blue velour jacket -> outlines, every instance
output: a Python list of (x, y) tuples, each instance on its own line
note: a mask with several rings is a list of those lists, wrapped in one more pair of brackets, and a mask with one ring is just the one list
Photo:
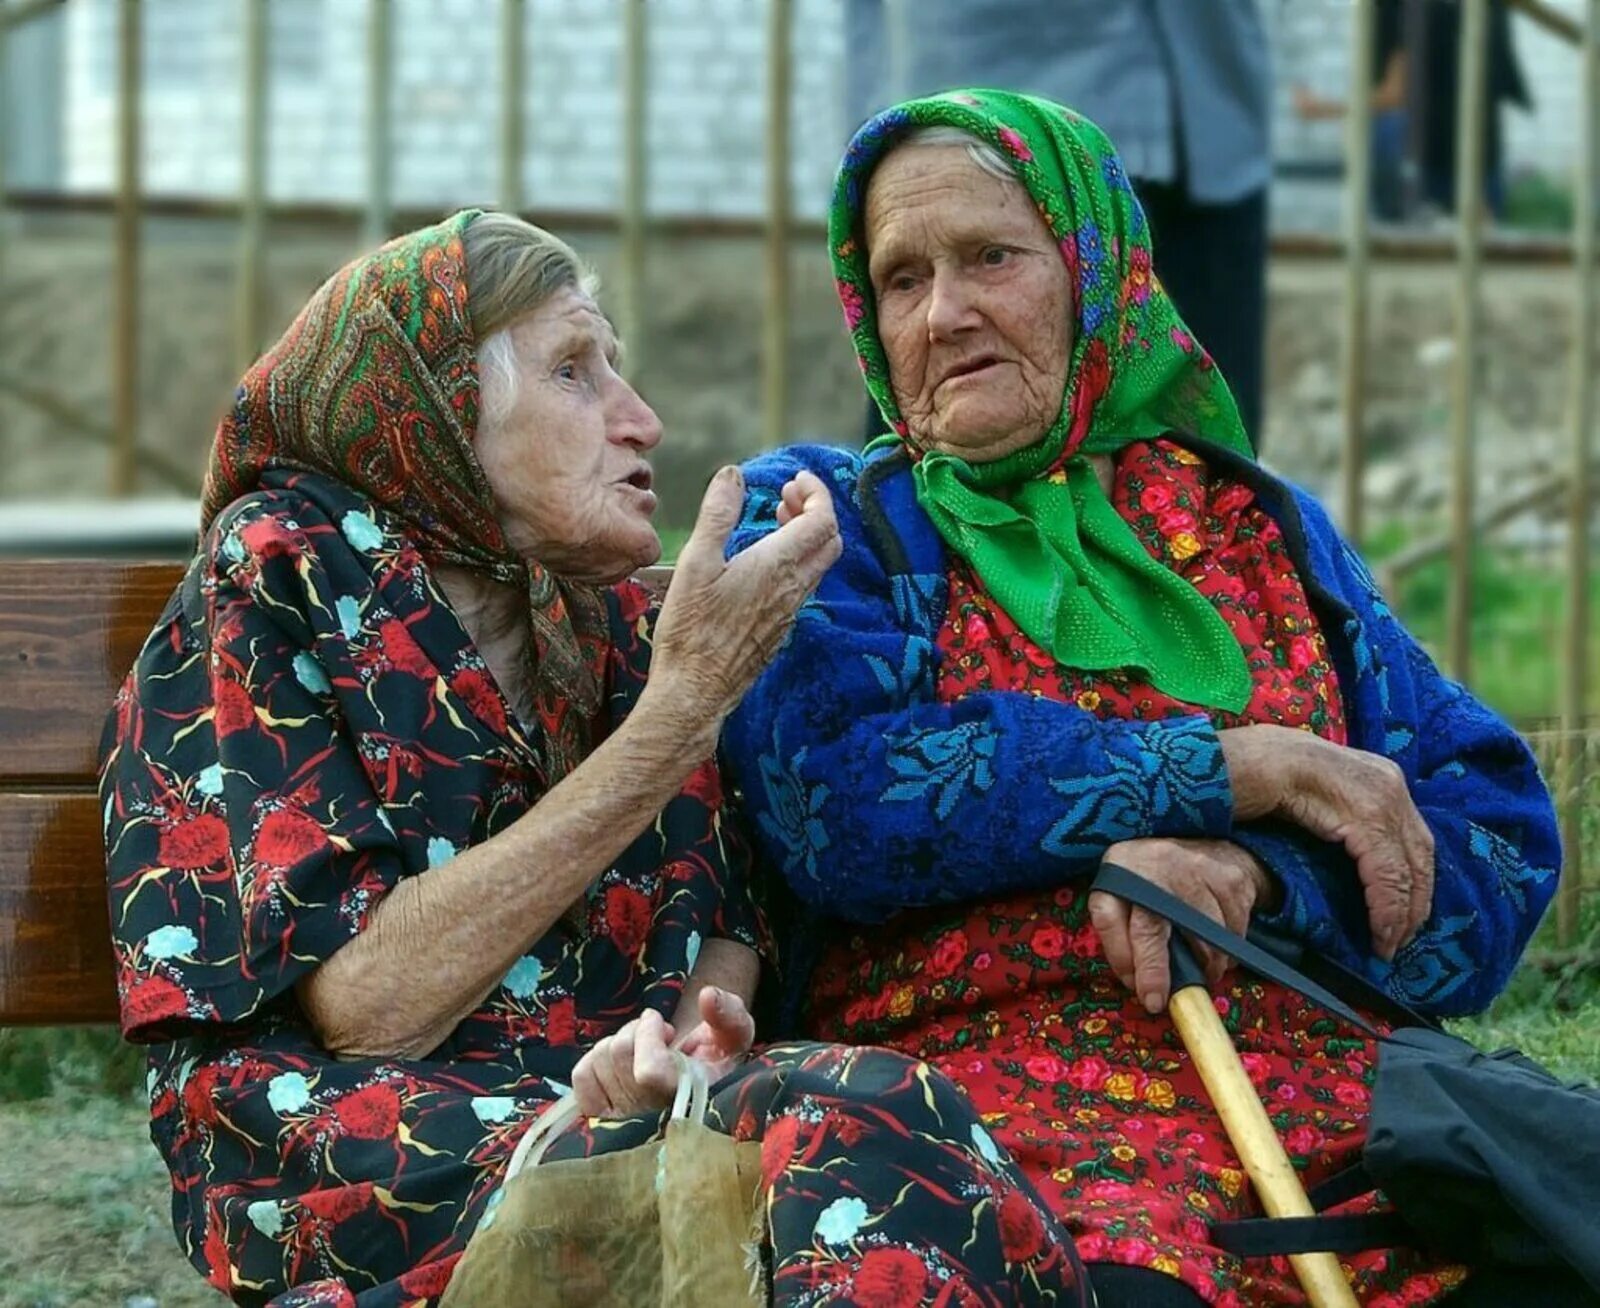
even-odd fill
[(936, 699), (937, 640), (947, 600), (947, 549), (918, 503), (906, 454), (796, 445), (746, 464), (747, 501), (728, 549), (735, 554), (773, 530), (781, 486), (802, 469), (820, 476), (833, 493), (845, 550), (801, 612), (789, 640), (727, 724), (723, 745), (760, 850), (799, 903), (782, 930), (788, 957), (781, 1021), (791, 1023), (831, 920), (876, 924), (907, 908), (988, 899), (1090, 876), (1111, 843), (1142, 836), (1227, 838), (1253, 851), (1284, 887), (1280, 910), (1258, 922), (1372, 981), (1394, 998), (1434, 1017), (1479, 1012), (1500, 991), (1555, 890), (1561, 853), (1553, 804), (1527, 746), (1505, 722), (1441, 673), (1386, 606), (1366, 568), (1310, 496), (1216, 445), (1174, 434), (1216, 468), (1249, 483), (1280, 526), (1332, 652), (1347, 716), (1349, 745), (1393, 759), (1436, 840), (1437, 877), (1431, 916), (1391, 963), (1373, 955), (1362, 888), (1345, 849), (1280, 822), (1237, 823), (1218, 734), (1205, 716), (1147, 722), (1101, 719), (1073, 705), (1008, 691), (976, 693), (948, 705)]

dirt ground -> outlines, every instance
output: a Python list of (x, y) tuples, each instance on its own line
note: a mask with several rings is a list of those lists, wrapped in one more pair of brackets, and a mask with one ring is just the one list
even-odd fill
[(0, 1105), (0, 1308), (216, 1308), (228, 1301), (210, 1289), (181, 1255), (169, 1220), (169, 1187), (166, 1171), (147, 1135), (148, 1109), (130, 1100), (59, 1093), (46, 1101)]

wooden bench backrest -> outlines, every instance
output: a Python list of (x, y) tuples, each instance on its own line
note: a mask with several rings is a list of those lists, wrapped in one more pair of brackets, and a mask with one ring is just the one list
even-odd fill
[(179, 565), (111, 560), (47, 561), (0, 559), (0, 1025), (116, 1021), (116, 1001), (110, 953), (103, 848), (95, 785), (96, 750), (112, 697), (183, 571)]
[[(63, 561), (0, 559), (0, 1026), (116, 1021), (117, 1009), (110, 950), (102, 835), (95, 785), (97, 747), (112, 698), (182, 573), (182, 565), (118, 560)], [(658, 567), (642, 577), (656, 590), (664, 590), (670, 570)]]

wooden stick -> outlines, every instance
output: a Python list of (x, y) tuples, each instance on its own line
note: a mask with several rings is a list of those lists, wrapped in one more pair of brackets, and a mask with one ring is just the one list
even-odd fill
[[(1245, 1071), (1235, 1047), (1204, 986), (1192, 985), (1173, 991), (1167, 1009), (1266, 1213), (1272, 1217), (1303, 1217), (1316, 1215), (1296, 1172)], [(1289, 1260), (1313, 1308), (1356, 1308), (1357, 1302), (1336, 1255), (1327, 1251), (1289, 1255)]]

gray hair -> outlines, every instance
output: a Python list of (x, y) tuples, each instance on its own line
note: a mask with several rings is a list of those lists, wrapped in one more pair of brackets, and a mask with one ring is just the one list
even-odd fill
[[(564, 240), (511, 214), (489, 212), (480, 215), (469, 224), (463, 237), (467, 267), (468, 307), (476, 335), (481, 397), (487, 392), (489, 398), (481, 401), (480, 418), (501, 421), (515, 405), (519, 373), (510, 330), (558, 293), (571, 287), (593, 298), (600, 284), (595, 273)], [(493, 386), (483, 387), (484, 378), (493, 378)]]
[(1000, 180), (1020, 185), (1020, 178), (998, 150), (991, 144), (963, 129), (949, 125), (932, 125), (915, 129), (896, 142), (894, 148), (910, 146), (941, 146), (964, 145), (971, 160), (984, 171)]

